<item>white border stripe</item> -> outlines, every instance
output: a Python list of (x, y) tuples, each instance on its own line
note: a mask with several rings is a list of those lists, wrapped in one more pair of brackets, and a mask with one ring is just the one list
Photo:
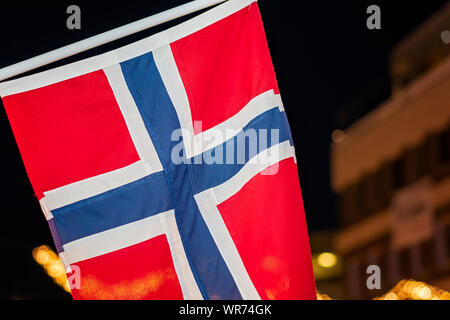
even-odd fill
[(212, 190), (217, 205), (225, 201), (235, 194), (251, 179), (256, 175), (268, 167), (290, 157), (294, 157), (294, 151), (289, 141), (288, 140), (264, 150), (254, 157), (248, 162), (231, 178), (220, 185), (216, 186)]
[[(153, 51), (153, 57), (167, 92), (173, 104), (179, 120), (182, 130), (186, 130), (193, 137), (193, 127), (190, 106), (187, 94), (177, 66), (170, 46), (168, 45), (157, 49)], [(187, 154), (190, 153), (191, 145), (188, 145), (193, 139), (183, 139)]]
[(165, 46), (154, 50), (153, 55), (155, 62), (163, 82), (176, 111), (181, 126), (186, 154), (187, 160), (215, 147), (225, 142), (240, 131), (252, 120), (263, 113), (276, 107), (278, 107), (280, 111), (284, 110), (281, 99), (280, 94), (274, 94), (274, 90), (269, 90), (255, 97), (251, 100), (235, 115), (214, 127), (198, 134), (194, 136), (194, 131), (189, 100), (181, 77), (170, 46)]
[(75, 264), (80, 261), (96, 257), (125, 248), (164, 234), (166, 235), (175, 269), (182, 291), (184, 299), (189, 300), (201, 300), (203, 298), (193, 275), (187, 259), (176, 223), (174, 210), (172, 209), (146, 218), (76, 240), (64, 245), (64, 259), (70, 269), (70, 264)]
[(284, 110), (281, 99), (280, 94), (274, 94), (274, 90), (269, 90), (255, 97), (251, 100), (236, 114), (216, 126), (194, 136), (194, 131), (191, 114), (191, 110), (187, 94), (172, 52), (170, 46), (165, 46), (154, 50), (153, 55), (155, 62), (167, 91), (176, 111), (181, 126), (186, 154), (187, 160), (223, 143), (239, 132), (252, 120), (263, 113), (276, 107), (282, 111)]
[(0, 96), (4, 97), (10, 95), (46, 86), (58, 82), (89, 73), (136, 57), (166, 45), (187, 36), (208, 26), (234, 13), (256, 1), (257, 0), (229, 0), (220, 5), (197, 16), (185, 22), (149, 37), (131, 44), (103, 54), (53, 69), (21, 78), (0, 83)]
[[(227, 132), (234, 132), (233, 136), (239, 132), (252, 120), (263, 113), (276, 107), (280, 106), (280, 101), (274, 93), (273, 90), (269, 90), (255, 97), (251, 100), (238, 113), (216, 126), (194, 136), (195, 141), (194, 142), (196, 146), (201, 146), (196, 149), (194, 146), (193, 157), (215, 147), (223, 143), (227, 140), (231, 138), (231, 136), (227, 135)], [(216, 139), (218, 131), (224, 139)]]
[(39, 203), (46, 219), (47, 220), (49, 220), (53, 218), (53, 216), (49, 208), (46, 200), (45, 197), (44, 197), (39, 200)]
[(59, 255), (60, 259), (66, 271), (66, 273), (71, 273), (72, 271), (72, 269), (69, 262), (67, 258), (67, 256), (66, 252), (63, 251), (59, 253)]
[(235, 281), (241, 295), (244, 300), (259, 300), (261, 299), (247, 272), (240, 256), (223, 220), (220, 213), (215, 205), (212, 193), (210, 189), (208, 189), (194, 196), (203, 217), (220, 252), (232, 276)]
[(140, 158), (144, 162), (144, 166), (148, 174), (164, 170), (158, 156), (144, 123), (137, 106), (130, 92), (123, 75), (121, 65), (117, 64), (104, 69), (107, 78), (115, 96), (117, 102), (124, 118), (135, 147)]
[[(123, 75), (120, 65), (117, 64), (103, 70), (106, 76), (112, 89), (137, 152), (141, 160), (125, 167), (89, 178), (79, 181), (51, 190), (44, 192), (45, 200), (40, 204), (47, 217), (50, 211), (70, 204), (105, 192), (140, 179), (153, 173), (162, 171), (163, 168), (136, 104), (129, 90)], [(43, 203), (47, 206), (42, 207)], [(43, 209), (50, 209), (46, 211)]]
[(68, 261), (71, 264), (119, 250), (139, 243), (163, 234), (163, 229), (161, 226), (159, 214), (160, 215), (168, 214), (174, 210), (170, 210), (163, 213), (157, 214), (144, 219), (133, 222), (111, 229), (76, 240), (63, 245), (64, 251), (66, 252)]
[(44, 192), (45, 199), (48, 209), (53, 210), (81, 200), (86, 199), (140, 179), (148, 175), (148, 174), (143, 161), (138, 161), (125, 167), (76, 182), (48, 191)]
[(203, 297), (200, 291), (190, 268), (181, 239), (176, 222), (174, 214), (171, 213), (166, 215), (161, 215), (161, 222), (169, 244), (173, 259), (174, 266), (179, 279), (183, 294), (184, 300), (203, 300)]
[(213, 238), (227, 265), (238, 287), (243, 299), (261, 299), (248, 274), (238, 251), (235, 245), (219, 211), (217, 205), (228, 199), (235, 194), (252, 178), (268, 167), (290, 157), (294, 157), (294, 150), (290, 145), (289, 141), (285, 141), (261, 152), (244, 165), (238, 173), (222, 184), (210, 189), (208, 189), (194, 196), (203, 217)]

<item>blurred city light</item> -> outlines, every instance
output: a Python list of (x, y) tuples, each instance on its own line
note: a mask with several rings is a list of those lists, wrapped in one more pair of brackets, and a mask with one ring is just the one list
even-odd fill
[(389, 292), (388, 295), (387, 293), (384, 299), (387, 300), (398, 300), (398, 296), (393, 292)]
[[(412, 280), (402, 280), (392, 289), (380, 297), (377, 297), (372, 300), (450, 300), (450, 293), (446, 291), (436, 287), (430, 285), (424, 282), (417, 281), (410, 279)], [(322, 293), (317, 290), (316, 292), (317, 300), (334, 300), (327, 295)]]
[(326, 252), (319, 254), (317, 258), (317, 261), (319, 265), (326, 268), (330, 268), (335, 266), (337, 262), (337, 258), (335, 254), (329, 252)]
[(424, 282), (416, 281), (411, 279), (409, 280), (403, 280), (398, 283), (395, 287), (385, 294), (383, 296), (375, 298), (375, 300), (450, 300), (450, 293), (446, 291), (430, 285)]
[(339, 278), (342, 272), (342, 263), (338, 256), (334, 253), (330, 252), (319, 252), (312, 254), (312, 260), (314, 273), (316, 281), (325, 281)]
[(317, 300), (333, 300), (333, 299), (329, 297), (329, 296), (318, 291), (316, 291), (316, 296)]
[(46, 272), (53, 280), (56, 283), (66, 291), (70, 293), (70, 289), (64, 267), (58, 255), (46, 245), (42, 245), (32, 250), (32, 255), (35, 261), (43, 267)]

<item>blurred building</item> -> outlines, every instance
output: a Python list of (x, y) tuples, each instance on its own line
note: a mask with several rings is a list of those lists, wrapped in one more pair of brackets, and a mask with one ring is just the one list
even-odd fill
[[(343, 259), (344, 297), (354, 299), (372, 298), (382, 294), (394, 286), (400, 279), (411, 278), (426, 282), (446, 290), (450, 290), (450, 46), (441, 40), (441, 31), (450, 30), (450, 3), (433, 16), (396, 47), (391, 57), (392, 97), (344, 132), (340, 132), (331, 147), (332, 187), (338, 195), (340, 223), (341, 227), (334, 240), (334, 248)], [(366, 285), (368, 265), (380, 265), (381, 273), (381, 290), (369, 290)]]

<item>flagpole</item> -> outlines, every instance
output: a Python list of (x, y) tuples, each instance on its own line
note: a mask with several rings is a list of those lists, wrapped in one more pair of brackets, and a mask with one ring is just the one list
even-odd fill
[(195, 0), (179, 6), (153, 15), (111, 30), (54, 50), (6, 67), (0, 69), (0, 81), (51, 63), (91, 49), (138, 32), (192, 13), (226, 1), (227, 0)]

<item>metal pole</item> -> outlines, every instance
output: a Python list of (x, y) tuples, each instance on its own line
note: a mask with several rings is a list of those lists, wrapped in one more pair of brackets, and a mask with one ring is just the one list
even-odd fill
[(142, 19), (97, 35), (51, 51), (9, 66), (0, 69), (0, 81), (51, 63), (88, 50), (141, 31), (203, 9), (220, 3), (226, 0), (195, 0), (185, 4)]

